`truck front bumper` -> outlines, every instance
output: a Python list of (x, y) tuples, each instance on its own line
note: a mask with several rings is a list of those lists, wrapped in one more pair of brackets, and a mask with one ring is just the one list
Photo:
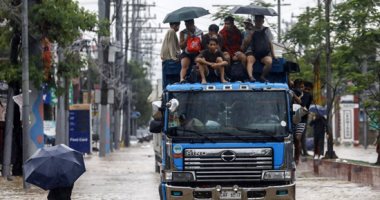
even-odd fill
[[(216, 200), (226, 200), (224, 199), (233, 200), (295, 200), (295, 184), (276, 186), (260, 187), (256, 188), (224, 187), (219, 188), (215, 187), (209, 188), (202, 188), (182, 187), (167, 185), (165, 185), (166, 197), (167, 200)], [(235, 198), (231, 196), (222, 195), (224, 194), (233, 192), (241, 193)]]

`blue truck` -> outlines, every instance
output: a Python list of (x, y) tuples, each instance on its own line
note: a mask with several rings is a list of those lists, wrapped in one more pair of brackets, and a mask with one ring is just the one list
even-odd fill
[[(287, 83), (289, 73), (299, 71), (297, 64), (278, 59), (273, 64), (271, 72), (267, 76), (270, 82), (245, 82), (215, 83), (202, 84), (198, 83), (172, 84), (167, 85), (163, 92), (161, 108), (162, 115), (151, 122), (150, 127), (151, 132), (160, 133), (161, 148), (160, 165), (161, 182), (159, 188), (161, 199), (168, 200), (179, 199), (183, 200), (204, 199), (216, 200), (223, 199), (265, 199), (288, 200), (295, 199), (295, 164), (293, 156), (293, 137), (292, 118), (294, 114), (292, 107), (292, 96)], [(254, 65), (255, 76), (259, 76), (262, 70), (262, 64)]]

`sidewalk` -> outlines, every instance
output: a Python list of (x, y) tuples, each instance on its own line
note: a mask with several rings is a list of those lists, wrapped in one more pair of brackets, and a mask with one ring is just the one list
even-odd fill
[(376, 151), (376, 147), (373, 145), (369, 145), (367, 149), (366, 149), (361, 145), (356, 147), (354, 146), (347, 146), (340, 144), (342, 145), (334, 145), (334, 150), (338, 157), (338, 158), (343, 159), (353, 160), (366, 162), (371, 163), (375, 163), (377, 160), (378, 155)]
[[(376, 152), (376, 147), (373, 145), (369, 145), (367, 149), (366, 149), (361, 145), (359, 146), (355, 146), (351, 145), (349, 146), (342, 144), (338, 145), (334, 145), (333, 149), (340, 160), (352, 160), (366, 162), (371, 164), (376, 162), (378, 154)], [(313, 151), (308, 151), (310, 155), (313, 155)], [(327, 149), (327, 144), (325, 144), (325, 152)]]

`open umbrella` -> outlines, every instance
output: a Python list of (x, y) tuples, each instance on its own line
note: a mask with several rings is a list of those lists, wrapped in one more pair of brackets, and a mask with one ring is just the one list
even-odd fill
[(326, 116), (327, 115), (327, 111), (326, 107), (320, 106), (322, 105), (313, 104), (311, 106), (310, 104), (309, 111), (310, 112), (312, 112), (318, 114), (322, 116)]
[(271, 8), (263, 7), (255, 5), (249, 5), (245, 6), (236, 6), (231, 9), (230, 12), (234, 14), (243, 14), (258, 15), (275, 16), (277, 16), (278, 15), (275, 10)]
[(176, 10), (166, 15), (165, 19), (164, 19), (163, 23), (178, 22), (192, 19), (200, 17), (205, 15), (210, 14), (209, 11), (201, 7), (183, 7), (181, 8)]
[(25, 162), (24, 167), (24, 173), (25, 181), (29, 183), (33, 184), (46, 190), (49, 190), (57, 188), (68, 187), (72, 186), (77, 179), (86, 171), (82, 153), (72, 149), (67, 146), (62, 144), (56, 146), (50, 147), (45, 147), (38, 150)]

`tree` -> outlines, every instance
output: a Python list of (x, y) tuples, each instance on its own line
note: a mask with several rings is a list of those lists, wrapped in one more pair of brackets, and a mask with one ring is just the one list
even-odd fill
[[(361, 94), (361, 102), (371, 119), (378, 122), (380, 118), (378, 113), (380, 100), (379, 85), (379, 63), (374, 60), (376, 50), (380, 44), (380, 32), (379, 28), (380, 22), (380, 14), (377, 10), (372, 0), (349, 0), (335, 5), (331, 16), (332, 18), (330, 23), (332, 39), (332, 62), (334, 82), (326, 86), (333, 87), (335, 92), (333, 96), (350, 93)], [(324, 31), (326, 24), (322, 18), (318, 24), (316, 18), (319, 14), (314, 12), (317, 8), (312, 8), (306, 12), (310, 12), (301, 15), (298, 22), (285, 36), (285, 40), (291, 43), (292, 54), (287, 56), (293, 56), (298, 58), (306, 63), (314, 64), (308, 57), (315, 58), (315, 55), (324, 56), (323, 49), (325, 49), (322, 41), (324, 40), (321, 36), (325, 35)], [(311, 17), (309, 13), (313, 13)]]
[(373, 0), (351, 0), (337, 5), (333, 14), (333, 16), (336, 22), (335, 26), (336, 38), (340, 45), (338, 53), (339, 59), (337, 59), (340, 63), (345, 66), (344, 71), (348, 78), (350, 84), (348, 84), (347, 91), (360, 96), (361, 105), (364, 109), (372, 124), (377, 124), (371, 128), (380, 129), (378, 125), (380, 121), (380, 92), (379, 88), (380, 80), (380, 64), (376, 58), (376, 53), (380, 47), (380, 16), (380, 15)]
[[(53, 42), (57, 42), (59, 46), (66, 47), (72, 43), (72, 42), (80, 36), (82, 31), (93, 31), (97, 23), (96, 15), (87, 11), (79, 7), (78, 2), (70, 0), (42, 0), (31, 5), (30, 12), (30, 35), (33, 40), (40, 42), (43, 38), (47, 38)], [(16, 41), (12, 43), (13, 47), (9, 47), (11, 60), (18, 60), (20, 52), (18, 51), (20, 43), (20, 41), (15, 40), (15, 36), (20, 36), (21, 34), (20, 26), (21, 20), (19, 20), (21, 13), (17, 8), (20, 2), (16, 0), (13, 1), (1, 0), (0, 18), (0, 22), (6, 22), (5, 26), (0, 28), (5, 30), (0, 33), (0, 49), (6, 48), (6, 45), (1, 41)], [(13, 62), (13, 66), (9, 67), (9, 63), (5, 62), (0, 69), (0, 77), (2, 80), (13, 81), (17, 81), (21, 80), (20, 67), (17, 62)], [(40, 73), (41, 65), (40, 55), (36, 55), (35, 57), (31, 57), (31, 68), (30, 78), (35, 84), (38, 88), (44, 80)], [(68, 61), (73, 65), (64, 64), (65, 69), (60, 71), (65, 72), (64, 76), (71, 78), (78, 75), (79, 69), (77, 65), (81, 63), (71, 63), (74, 61)], [(66, 69), (71, 66), (70, 70)]]
[(132, 87), (133, 91), (132, 102), (132, 107), (135, 106), (136, 111), (140, 111), (141, 115), (137, 120), (137, 126), (143, 126), (147, 125), (151, 117), (152, 110), (151, 106), (148, 102), (147, 99), (149, 95), (152, 91), (152, 87), (150, 82), (147, 78), (147, 69), (143, 68), (141, 65), (136, 62), (132, 62), (128, 65), (130, 66), (129, 71), (129, 76), (131, 79)]

